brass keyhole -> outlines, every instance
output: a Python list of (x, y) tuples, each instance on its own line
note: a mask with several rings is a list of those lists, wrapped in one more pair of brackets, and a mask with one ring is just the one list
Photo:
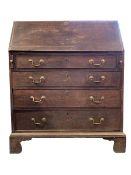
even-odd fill
[(66, 77), (69, 78), (69, 74), (67, 72)]
[(70, 80), (70, 76), (68, 72), (66, 72), (65, 76), (67, 77), (63, 80), (66, 81)]
[(70, 119), (68, 111), (66, 114), (66, 120), (69, 121)]

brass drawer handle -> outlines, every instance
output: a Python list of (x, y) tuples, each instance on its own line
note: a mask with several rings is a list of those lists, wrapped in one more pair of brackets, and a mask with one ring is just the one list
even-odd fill
[(30, 96), (30, 99), (32, 99), (32, 102), (37, 103), (42, 103), (44, 99), (45, 101), (46, 97), (45, 96), (41, 96), (41, 97), (42, 98), (38, 99), (33, 96)]
[(104, 120), (104, 118), (102, 116), (99, 121), (100, 122), (95, 122), (95, 119), (92, 117), (90, 117), (89, 120), (92, 121), (93, 125), (101, 125)]
[(32, 79), (32, 83), (35, 84), (41, 84), (42, 83), (42, 79), (44, 82), (45, 78), (46, 77), (42, 76), (38, 79), (40, 80), (36, 80), (31, 76), (28, 77), (31, 81)]
[(47, 122), (47, 119), (44, 117), (42, 118), (40, 122), (36, 122), (36, 120), (33, 116), (33, 118), (31, 118), (31, 122), (32, 121), (34, 125), (38, 126), (42, 126), (46, 124), (45, 123)]
[(95, 83), (100, 83), (105, 80), (106, 77), (104, 75), (100, 76), (100, 80), (93, 80), (95, 79), (93, 75), (91, 75), (90, 77), (89, 75), (89, 80), (94, 82)]
[(34, 63), (34, 60), (32, 59), (27, 60), (30, 62), (31, 62), (32, 66), (34, 67), (38, 67), (45, 63), (45, 60), (44, 59), (40, 59), (38, 64)]
[(91, 101), (96, 104), (101, 104), (104, 100), (104, 96), (100, 96), (102, 97), (98, 100), (97, 99), (96, 101), (94, 96), (91, 96), (89, 97), (90, 101)]
[(105, 64), (106, 60), (105, 62), (105, 59), (101, 59), (100, 62), (101, 63), (95, 63), (94, 59), (89, 59), (89, 64), (90, 64), (94, 66), (100, 66), (104, 64)]

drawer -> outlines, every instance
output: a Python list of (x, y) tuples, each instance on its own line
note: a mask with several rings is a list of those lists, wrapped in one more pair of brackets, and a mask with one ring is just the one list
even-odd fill
[(120, 86), (121, 78), (121, 73), (119, 72), (92, 72), (88, 70), (80, 69), (82, 70), (70, 69), (72, 70), (52, 69), (48, 69), (38, 72), (12, 72), (13, 76), (13, 88), (32, 87), (46, 87), (50, 86), (54, 87), (61, 86), (76, 86), (95, 87), (102, 87), (100, 86), (108, 87), (106, 86), (113, 87), (118, 87)]
[(40, 68), (115, 68), (116, 66), (116, 56), (105, 56), (101, 55), (95, 56), (84, 54), (73, 54), (73, 55), (64, 53), (66, 54), (42, 54), (22, 55), (16, 55), (16, 68), (35, 68), (33, 69)]
[(121, 102), (120, 97), (120, 91), (116, 90), (15, 90), (13, 91), (14, 97), (14, 107), (18, 108), (22, 107), (27, 108), (37, 107), (35, 108), (42, 107), (98, 107), (120, 107)]
[(83, 129), (89, 131), (116, 131), (120, 130), (120, 110), (118, 109), (105, 109), (107, 110), (102, 109), (104, 110), (82, 110), (78, 111), (72, 110), (49, 111), (36, 111), (16, 112), (14, 113), (15, 121), (15, 127), (14, 125), (15, 130), (62, 130)]

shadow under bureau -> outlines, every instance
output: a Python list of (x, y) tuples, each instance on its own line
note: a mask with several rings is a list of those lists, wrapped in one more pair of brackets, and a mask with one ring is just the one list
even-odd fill
[(11, 39), (9, 47), (10, 76), (11, 108), (11, 112), (12, 132), (10, 136), (10, 153), (18, 153), (22, 151), (21, 141), (29, 140), (33, 138), (56, 137), (75, 137), (102, 138), (115, 141), (113, 147), (115, 152), (125, 152), (126, 141), (126, 137), (123, 131), (123, 81), (124, 59), (124, 52), (118, 25), (116, 21), (96, 21), (70, 22), (66, 21), (54, 22), (44, 22), (14, 22)]

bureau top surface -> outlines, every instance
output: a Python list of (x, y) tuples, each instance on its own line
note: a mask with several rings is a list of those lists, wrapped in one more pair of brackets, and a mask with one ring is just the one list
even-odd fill
[(9, 51), (92, 51), (123, 51), (123, 47), (120, 33), (119, 28), (117, 21), (69, 21), (38, 21), (34, 22), (28, 21), (26, 22), (14, 22), (13, 27), (12, 34), (9, 46)]

